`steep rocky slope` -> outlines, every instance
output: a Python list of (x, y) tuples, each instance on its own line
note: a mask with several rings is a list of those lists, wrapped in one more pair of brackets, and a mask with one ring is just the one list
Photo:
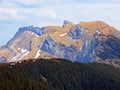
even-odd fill
[(94, 62), (92, 61), (103, 63), (111, 64), (115, 66), (120, 66), (120, 40), (120, 32), (116, 30), (116, 29), (101, 21), (85, 22), (81, 22), (78, 24), (76, 24), (76, 25), (69, 21), (64, 21), (64, 23), (62, 27), (58, 26), (49, 26), (40, 28), (32, 26), (25, 27), (21, 27), (17, 33), (15, 35), (6, 45), (1, 47), (0, 50), (0, 61), (1, 63), (6, 62), (13, 62), (21, 60), (39, 58), (63, 58), (75, 61), (86, 62)]

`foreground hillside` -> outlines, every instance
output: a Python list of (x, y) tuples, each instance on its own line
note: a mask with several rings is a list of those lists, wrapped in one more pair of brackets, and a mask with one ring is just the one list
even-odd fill
[(54, 59), (46, 60), (40, 59), (42, 60), (31, 60), (18, 63), (5, 64), (1, 64), (0, 67), (0, 90), (120, 90), (120, 69), (114, 67), (109, 65), (94, 63), (85, 63), (73, 62), (61, 59)]

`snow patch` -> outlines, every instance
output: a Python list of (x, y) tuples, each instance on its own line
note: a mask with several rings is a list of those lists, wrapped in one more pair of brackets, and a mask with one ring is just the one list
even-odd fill
[(23, 53), (19, 59), (18, 58), (18, 62), (20, 60), (30, 52), (28, 51), (24, 53)]
[(66, 35), (68, 33), (64, 33), (59, 36), (62, 37)]
[(36, 34), (36, 37), (38, 37), (40, 36)]
[(96, 33), (100, 34), (101, 32), (97, 30)]
[(31, 34), (37, 37), (39, 37), (39, 35), (38, 35), (33, 32)]
[(33, 31), (31, 34), (34, 35)]
[(13, 62), (17, 60), (17, 59), (20, 55), (19, 53), (18, 55), (14, 57), (9, 61), (12, 62)]
[(17, 46), (18, 50), (20, 50), (19, 46), (18, 48)]
[(38, 50), (36, 55), (35, 58), (38, 58), (40, 55), (41, 50)]
[(27, 51), (27, 50), (22, 48), (21, 51), (21, 53), (20, 53), (16, 56), (11, 59), (10, 62), (13, 62), (21, 60), (21, 59), (29, 53), (29, 51)]
[(26, 52), (27, 50), (22, 48), (21, 53), (22, 51), (22, 54)]

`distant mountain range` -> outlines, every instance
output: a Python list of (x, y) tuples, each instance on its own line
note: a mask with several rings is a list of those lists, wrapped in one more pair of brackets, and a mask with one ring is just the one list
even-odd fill
[(96, 62), (110, 64), (117, 67), (120, 67), (120, 32), (113, 27), (112, 27), (105, 23), (101, 21), (85, 22), (81, 22), (77, 24), (73, 24), (72, 22), (68, 21), (65, 20), (62, 27), (58, 26), (49, 26), (43, 27), (41, 28), (32, 26), (24, 27), (19, 28), (19, 30), (9, 42), (5, 45), (1, 47), (0, 48), (0, 63), (9, 62), (14, 62), (18, 61), (25, 60), (40, 58), (48, 59), (51, 58), (63, 58), (74, 61), (85, 62)]

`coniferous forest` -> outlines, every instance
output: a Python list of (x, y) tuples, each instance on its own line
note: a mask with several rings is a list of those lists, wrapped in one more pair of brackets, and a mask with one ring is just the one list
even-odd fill
[(120, 69), (109, 65), (97, 63), (86, 63), (72, 62), (67, 60), (61, 59), (50, 59), (48, 60), (40, 59), (38, 60), (33, 60), (25, 61), (21, 63), (16, 63), (14, 66), (14, 63), (10, 63), (2, 64), (0, 66), (0, 90), (120, 90)]

